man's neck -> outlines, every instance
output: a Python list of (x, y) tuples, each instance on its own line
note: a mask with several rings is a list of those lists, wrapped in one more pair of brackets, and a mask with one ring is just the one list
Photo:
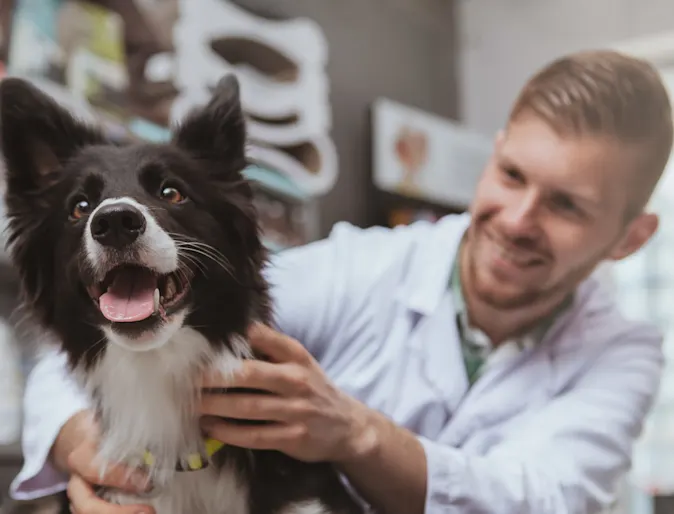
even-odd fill
[(463, 258), (468, 244), (462, 244), (460, 273), (464, 291), (464, 296), (470, 324), (485, 333), (495, 347), (512, 338), (526, 334), (558, 309), (568, 298), (569, 294), (565, 291), (539, 302), (517, 309), (504, 309), (493, 306), (483, 301), (472, 292), (473, 285), (468, 270), (467, 259)]
[(494, 346), (498, 345), (513, 338), (521, 336), (534, 329), (564, 303), (565, 297), (561, 297), (554, 302), (547, 302), (521, 309), (498, 309), (476, 299), (471, 298), (470, 294), (466, 299), (470, 322), (474, 326), (482, 331), (487, 335)]

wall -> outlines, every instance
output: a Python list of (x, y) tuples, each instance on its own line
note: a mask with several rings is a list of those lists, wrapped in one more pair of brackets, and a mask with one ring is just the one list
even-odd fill
[(590, 47), (605, 46), (648, 34), (674, 30), (674, 10), (670, 0), (464, 0), (457, 3), (457, 16), (460, 29), (460, 117), (467, 125), (491, 135), (501, 126), (518, 91), (530, 74), (550, 60), (564, 53)]
[(370, 192), (370, 131), (369, 108), (375, 97), (384, 96), (449, 117), (456, 116), (455, 43), (456, 31), (454, 27), (453, 0), (236, 0), (237, 4), (256, 13), (278, 18), (305, 16), (315, 19), (323, 28), (330, 47), (329, 66), (334, 127), (333, 134), (340, 156), (340, 176), (335, 187), (320, 204), (321, 231), (324, 235), (336, 221), (345, 220), (361, 225), (372, 224), (377, 217), (374, 204), (368, 201)]

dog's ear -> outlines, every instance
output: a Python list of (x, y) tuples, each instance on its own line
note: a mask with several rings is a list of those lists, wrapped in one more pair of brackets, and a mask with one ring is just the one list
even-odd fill
[(99, 132), (77, 120), (50, 97), (28, 82), (17, 78), (6, 78), (0, 82), (0, 141), (5, 158), (8, 186), (18, 192), (17, 187), (24, 191), (46, 186), (56, 177), (66, 161), (74, 155), (77, 150), (86, 146), (103, 142), (103, 137)]
[(240, 88), (238, 80), (234, 74), (229, 74), (220, 79), (208, 104), (190, 113), (176, 130), (173, 141), (176, 145), (199, 159), (211, 162), (213, 169), (219, 170), (226, 175), (240, 172), (246, 165), (245, 149), (246, 139), (245, 119), (242, 110), (240, 98)]

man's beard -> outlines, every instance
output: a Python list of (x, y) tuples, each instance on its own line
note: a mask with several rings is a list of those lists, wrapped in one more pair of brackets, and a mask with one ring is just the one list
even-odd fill
[[(555, 298), (559, 298), (560, 303), (566, 297), (584, 280), (592, 273), (605, 257), (614, 242), (567, 271), (564, 275), (552, 283), (532, 284), (530, 288), (525, 285), (503, 291), (498, 285), (494, 287), (478, 274), (475, 253), (480, 248), (475, 248), (472, 234), (468, 231), (464, 243), (465, 248), (462, 257), (465, 261), (467, 276), (466, 286), (472, 288), (473, 292), (480, 301), (492, 308), (500, 310), (519, 310), (533, 305), (551, 301)], [(478, 237), (487, 237), (481, 233)]]

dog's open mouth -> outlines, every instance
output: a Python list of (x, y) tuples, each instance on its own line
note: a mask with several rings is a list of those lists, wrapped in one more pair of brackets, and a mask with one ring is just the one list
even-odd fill
[(156, 315), (164, 319), (173, 313), (187, 294), (189, 287), (188, 278), (185, 273), (170, 273), (162, 276), (145, 267), (132, 265), (121, 265), (110, 270), (103, 281), (88, 288), (88, 292), (97, 305), (105, 318), (115, 323), (130, 323), (142, 321)]

